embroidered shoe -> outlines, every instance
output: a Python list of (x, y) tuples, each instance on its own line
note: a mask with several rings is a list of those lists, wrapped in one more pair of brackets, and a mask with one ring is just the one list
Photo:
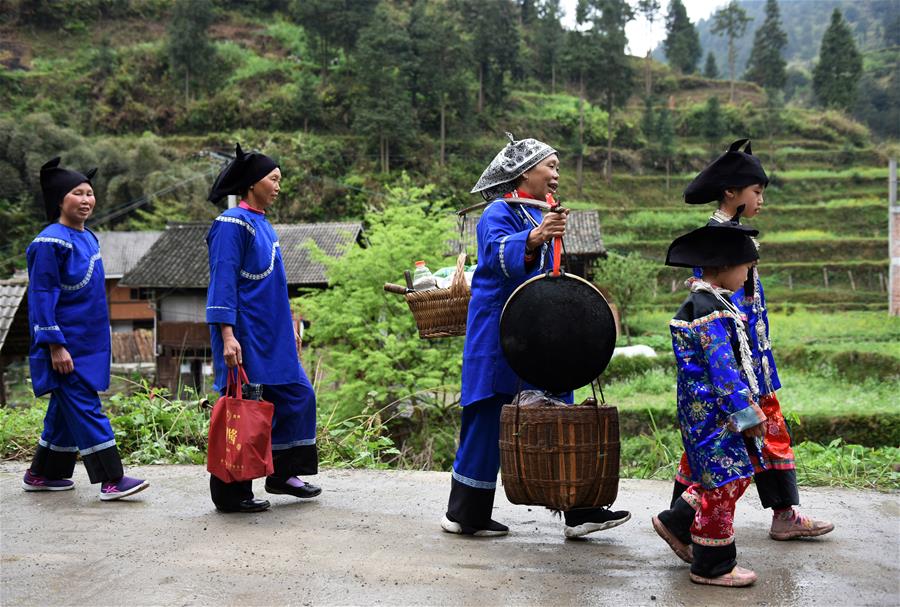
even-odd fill
[(801, 515), (796, 509), (791, 509), (790, 514), (786, 517), (774, 514), (769, 535), (772, 539), (781, 541), (804, 537), (814, 537), (823, 535), (831, 532), (834, 528), (834, 524), (829, 522), (816, 520), (806, 516)]
[(105, 501), (116, 500), (133, 495), (149, 487), (149, 482), (144, 480), (124, 476), (115, 481), (105, 481), (101, 483), (100, 494), (100, 500)]
[(441, 523), (442, 530), (448, 533), (464, 535), (470, 535), (476, 537), (498, 537), (507, 535), (509, 531), (508, 527), (498, 522), (491, 519), (485, 528), (480, 529), (461, 524), (451, 519), (446, 513), (442, 518)]
[(564, 536), (568, 538), (577, 538), (598, 531), (610, 529), (623, 524), (632, 518), (628, 511), (612, 511), (606, 508), (589, 508), (564, 512), (565, 522)]
[(677, 538), (656, 515), (652, 519), (652, 525), (657, 534), (664, 540), (681, 560), (687, 563), (693, 563), (692, 544), (686, 544)]
[(48, 479), (42, 476), (32, 474), (29, 468), (23, 477), (22, 486), (24, 490), (29, 492), (44, 491), (64, 491), (74, 489), (74, 482), (70, 479)]
[(692, 573), (689, 575), (692, 582), (699, 584), (729, 587), (744, 587), (752, 585), (757, 579), (757, 575), (751, 570), (736, 566), (728, 573), (712, 578), (705, 577)]

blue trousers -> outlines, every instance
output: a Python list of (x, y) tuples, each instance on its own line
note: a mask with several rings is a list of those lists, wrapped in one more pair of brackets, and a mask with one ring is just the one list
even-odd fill
[(108, 418), (102, 411), (99, 395), (74, 373), (65, 376), (59, 387), (52, 391), (37, 452), (31, 469), (33, 473), (50, 478), (67, 478), (71, 476), (74, 465), (76, 453), (80, 453), (92, 483), (119, 479), (122, 475), (122, 466), (116, 446), (115, 437)]
[(500, 468), (499, 436), (500, 428), (500, 417), (503, 405), (511, 403), (513, 399), (512, 395), (497, 394), (488, 399), (472, 403), (462, 408), (462, 421), (460, 433), (460, 441), (453, 466), (453, 478), (458, 482), (476, 489), (495, 489), (497, 476)]

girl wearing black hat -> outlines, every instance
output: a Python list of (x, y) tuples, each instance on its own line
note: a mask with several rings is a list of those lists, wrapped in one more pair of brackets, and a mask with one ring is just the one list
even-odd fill
[(702, 267), (705, 275), (691, 280), (691, 292), (670, 324), (677, 369), (677, 399), (682, 438), (691, 472), (690, 482), (679, 498), (685, 507), (668, 510), (653, 518), (653, 526), (683, 560), (692, 563), (690, 577), (696, 583), (724, 586), (748, 586), (756, 580), (755, 572), (736, 566), (733, 521), (736, 503), (749, 485), (754, 472), (751, 457), (760, 457), (765, 416), (758, 404), (759, 392), (743, 315), (730, 298), (741, 287), (758, 255), (751, 237), (759, 233), (735, 223), (703, 227), (676, 239), (669, 248), (666, 265), (681, 267)]
[[(461, 404), (463, 408), (459, 446), (454, 462), (447, 510), (441, 521), (442, 530), (451, 533), (486, 537), (507, 535), (509, 527), (491, 519), (500, 461), (499, 438), (501, 408), (512, 401), (518, 389), (531, 387), (516, 376), (501, 351), (499, 331), (501, 308), (515, 289), (531, 277), (539, 275), (551, 266), (549, 241), (565, 234), (567, 212), (541, 214), (540, 210), (520, 203), (530, 201), (544, 203), (556, 192), (559, 178), (559, 160), (555, 149), (536, 139), (515, 140), (508, 132), (509, 142), (486, 168), (472, 191), (490, 202), (477, 225), (478, 265), (473, 278), (462, 367)], [(565, 536), (576, 537), (618, 526), (630, 519), (630, 513), (602, 508), (589, 508), (565, 512)], [(565, 402), (572, 403), (572, 392), (559, 397)]]
[(80, 452), (91, 483), (101, 483), (100, 499), (106, 501), (119, 499), (141, 491), (150, 485), (146, 481), (125, 476), (110, 422), (102, 411), (98, 392), (109, 388), (111, 349), (103, 267), (97, 237), (84, 226), (96, 204), (91, 182), (96, 168), (84, 174), (60, 167), (58, 156), (42, 166), (40, 178), (47, 218), (51, 223), (29, 244), (26, 252), (29, 277), (28, 305), (31, 346), (29, 359), (33, 391), (36, 396), (51, 394), (41, 437), (32, 464), (22, 480), (25, 491), (61, 491), (74, 489), (73, 474), (76, 456)]
[[(278, 237), (265, 216), (266, 210), (275, 200), (280, 190), (281, 172), (274, 159), (259, 153), (244, 153), (237, 144), (235, 157), (218, 176), (209, 194), (209, 200), (217, 204), (227, 195), (239, 195), (242, 199), (238, 206), (224, 211), (214, 222), (206, 238), (209, 250), (210, 278), (206, 314), (210, 329), (217, 390), (225, 391), (228, 369), (242, 364), (252, 383), (262, 384), (261, 398), (274, 404), (272, 439), (274, 474), (266, 478), (265, 490), (273, 494), (287, 494), (300, 498), (312, 498), (321, 493), (321, 488), (298, 479), (298, 475), (317, 474), (316, 419), (316, 401), (314, 391), (298, 359), (298, 340), (292, 318), (285, 270), (280, 251)], [(210, 481), (211, 497), (217, 508), (224, 512), (258, 512), (269, 508), (270, 502), (253, 498), (251, 481), (227, 483), (212, 475)]]
[[(754, 371), (761, 392), (760, 405), (767, 417), (764, 447), (761, 458), (755, 461), (755, 483), (763, 507), (773, 509), (770, 537), (780, 540), (823, 535), (833, 530), (834, 524), (802, 515), (793, 507), (800, 503), (790, 434), (775, 392), (781, 387), (769, 339), (769, 326), (764, 292), (755, 263), (747, 281), (732, 297), (732, 301), (747, 317)], [(758, 158), (752, 154), (750, 140), (742, 139), (732, 143), (727, 151), (699, 174), (686, 188), (684, 196), (688, 204), (718, 203), (718, 208), (709, 219), (709, 226), (756, 216), (762, 209), (764, 192), (769, 180)], [(673, 493), (673, 507), (683, 507), (678, 498), (690, 482), (691, 474), (688, 459), (683, 455), (676, 477)], [(701, 276), (699, 269), (695, 269), (695, 276)]]

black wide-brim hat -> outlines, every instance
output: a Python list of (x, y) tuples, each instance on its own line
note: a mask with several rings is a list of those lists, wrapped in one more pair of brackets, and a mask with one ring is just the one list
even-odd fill
[(758, 235), (758, 230), (733, 222), (720, 223), (722, 224), (707, 225), (676, 238), (668, 248), (665, 264), (669, 266), (682, 267), (718, 267), (733, 266), (758, 260), (759, 256), (757, 248), (752, 238)]
[(279, 166), (272, 158), (261, 153), (251, 152), (245, 154), (238, 143), (235, 148), (235, 158), (220, 172), (211, 189), (208, 196), (209, 201), (217, 204), (228, 195), (237, 195), (247, 190), (251, 186), (259, 181)]
[(60, 167), (60, 157), (54, 157), (42, 166), (40, 172), (40, 181), (43, 197), (46, 216), (48, 221), (53, 222), (59, 218), (61, 213), (60, 206), (66, 195), (80, 184), (87, 183), (92, 185), (91, 180), (97, 173), (97, 168), (92, 168), (84, 173)]
[(741, 139), (732, 143), (726, 152), (701, 171), (687, 187), (684, 192), (684, 201), (689, 204), (702, 204), (719, 201), (724, 191), (729, 188), (740, 188), (757, 184), (768, 185), (769, 179), (764, 170), (758, 157), (752, 155), (750, 139)]

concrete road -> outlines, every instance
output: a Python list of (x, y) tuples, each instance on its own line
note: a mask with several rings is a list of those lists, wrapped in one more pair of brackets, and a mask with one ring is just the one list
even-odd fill
[(648, 519), (669, 501), (670, 484), (652, 481), (622, 481), (616, 507), (631, 510), (633, 519), (619, 528), (590, 535), (587, 540), (564, 540), (561, 524), (544, 509), (512, 506), (499, 493), (494, 517), (512, 527), (509, 537), (493, 539), (466, 538), (441, 533), (439, 523), (449, 489), (449, 474), (424, 472), (325, 471), (315, 479), (325, 490), (318, 499), (301, 503), (287, 496), (268, 496), (274, 507), (266, 513), (223, 516), (212, 509), (202, 466), (153, 466), (129, 469), (132, 474), (150, 479), (152, 487), (128, 501), (102, 503), (79, 463), (76, 490), (62, 493), (24, 493), (19, 486), (24, 464), (0, 464), (1, 605), (479, 605), (729, 605), (900, 605), (900, 495), (831, 489), (803, 489), (804, 512), (837, 522), (834, 533), (814, 540), (775, 543), (767, 537), (770, 514), (759, 507), (753, 487), (739, 504), (736, 527), (740, 563), (757, 571), (760, 581), (747, 590), (696, 586), (688, 580), (688, 569), (653, 532)]

